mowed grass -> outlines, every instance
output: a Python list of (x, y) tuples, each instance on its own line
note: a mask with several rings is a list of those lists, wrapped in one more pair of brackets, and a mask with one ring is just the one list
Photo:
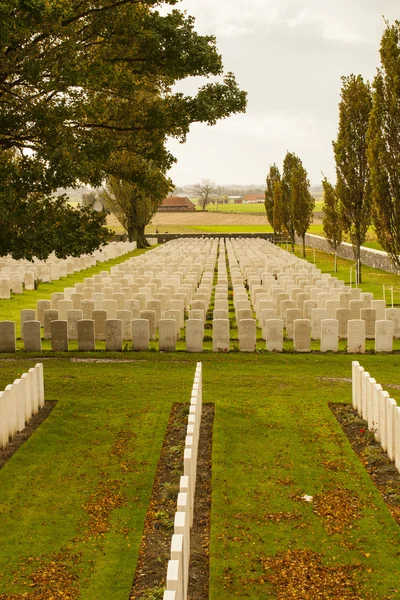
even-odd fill
[[(354, 565), (355, 579), (361, 597), (397, 599), (400, 570), (399, 530), (368, 475), (352, 451), (330, 411), (329, 402), (351, 402), (351, 357), (343, 355), (210, 354), (196, 355), (139, 353), (123, 355), (133, 362), (72, 362), (68, 360), (47, 360), (44, 365), (46, 397), (58, 402), (48, 419), (0, 472), (0, 598), (23, 598), (15, 594), (31, 594), (29, 574), (40, 565), (52, 563), (55, 570), (62, 563), (79, 588), (77, 598), (84, 600), (127, 600), (134, 572), (147, 505), (172, 402), (189, 402), (196, 361), (203, 361), (204, 402), (215, 402), (215, 418), (213, 435), (210, 600), (227, 600), (233, 597), (261, 600), (277, 598), (261, 560), (289, 550), (306, 549), (320, 553), (325, 566)], [(357, 514), (341, 533), (329, 533), (326, 520), (315, 513), (313, 504), (300, 500), (304, 494), (315, 496), (332, 492), (340, 486), (353, 494), (360, 506)], [(389, 386), (398, 383), (399, 356), (361, 356), (361, 364), (396, 398), (397, 391)], [(1, 362), (0, 389), (34, 364), (30, 359)], [(99, 534), (93, 531), (87, 507), (94, 498), (109, 516), (109, 529)]]

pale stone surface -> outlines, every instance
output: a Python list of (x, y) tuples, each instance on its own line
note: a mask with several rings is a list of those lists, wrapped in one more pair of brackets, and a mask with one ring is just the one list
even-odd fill
[(186, 350), (189, 352), (202, 352), (203, 348), (204, 328), (204, 322), (200, 319), (188, 319), (186, 322)]
[(178, 300), (173, 298), (170, 301), (170, 309), (175, 310), (179, 310), (180, 315), (179, 318), (179, 327), (180, 329), (184, 327), (184, 303), (182, 300)]
[(0, 299), (10, 299), (11, 295), (11, 291), (10, 278), (2, 275), (0, 275)]
[(117, 310), (116, 317), (119, 320), (121, 320), (122, 326), (122, 341), (131, 341), (132, 337), (132, 319), (133, 317), (131, 311), (123, 309), (125, 310)]
[(371, 308), (375, 309), (376, 313), (376, 320), (385, 320), (386, 318), (386, 304), (385, 300), (372, 300), (371, 303)]
[(43, 327), (44, 325), (44, 312), (45, 310), (49, 310), (51, 307), (51, 302), (48, 300), (38, 300), (37, 303), (37, 317)]
[(365, 321), (358, 319), (350, 319), (348, 322), (348, 342), (347, 353), (365, 353)]
[(349, 304), (350, 312), (350, 319), (353, 320), (359, 320), (360, 318), (360, 312), (363, 307), (364, 309), (364, 305), (363, 301), (359, 300), (350, 300)]
[(71, 293), (70, 298), (72, 302), (74, 311), (75, 310), (80, 310), (81, 304), (81, 303), (84, 299), (83, 293), (77, 292), (74, 293)]
[(348, 322), (350, 319), (350, 308), (340, 308), (336, 310), (336, 319), (338, 320), (339, 328), (339, 337), (343, 339), (347, 339), (348, 333)]
[(230, 349), (230, 323), (228, 319), (221, 318), (217, 319), (213, 318), (213, 352), (228, 352)]
[(393, 321), (393, 335), (395, 339), (396, 339), (400, 338), (400, 309), (396, 308), (387, 308), (386, 311), (386, 319), (389, 320)]
[(24, 309), (20, 311), (20, 338), (24, 340), (24, 337), (23, 324), (28, 321), (36, 321), (37, 317), (36, 310), (28, 309)]
[(266, 338), (266, 349), (269, 351), (283, 352), (283, 319), (268, 319), (265, 324)]
[(336, 319), (336, 310), (340, 308), (340, 304), (339, 300), (327, 300), (326, 303), (325, 307), (327, 311), (327, 319)]
[[(281, 304), (281, 317), (283, 321), (284, 325), (285, 328), (286, 326), (286, 314), (288, 309), (291, 309), (296, 308), (296, 304), (294, 301), (290, 300), (283, 300)], [(261, 313), (263, 309), (268, 308), (274, 308), (272, 303), (271, 301), (271, 306), (263, 306), (262, 309), (260, 305), (260, 307)], [(311, 301), (307, 301), (305, 302), (309, 302)]]
[(133, 319), (132, 326), (132, 349), (141, 351), (149, 349), (149, 321), (146, 319)]
[(52, 293), (51, 298), (51, 308), (55, 310), (58, 310), (58, 303), (59, 301), (64, 299), (64, 293), (62, 292), (55, 292), (57, 293)]
[(113, 299), (109, 299), (111, 300), (104, 300), (103, 305), (103, 309), (107, 311), (107, 315), (108, 319), (116, 319), (117, 307), (117, 301)]
[(122, 335), (122, 324), (121, 320), (117, 319), (107, 319), (105, 323), (105, 341), (106, 351), (122, 351), (122, 342), (123, 344)]
[(365, 320), (365, 331), (366, 339), (374, 339), (375, 335), (375, 329), (376, 313), (375, 309), (368, 308), (364, 308), (360, 310), (360, 319)]
[(26, 271), (24, 275), (24, 286), (25, 290), (30, 291), (34, 290), (35, 288), (35, 273), (32, 271)]
[(320, 351), (325, 352), (329, 351), (336, 352), (338, 351), (338, 341), (339, 337), (338, 333), (339, 325), (337, 319), (323, 319), (321, 322), (321, 334)]
[(92, 319), (92, 315), (94, 308), (94, 301), (92, 300), (83, 300), (81, 303), (81, 308), (83, 315), (83, 319), (87, 320), (91, 320)]
[(15, 294), (21, 294), (23, 293), (22, 280), (22, 275), (19, 273), (13, 273), (11, 276), (11, 291)]
[(113, 298), (112, 299), (116, 301), (117, 305), (116, 311), (123, 310), (125, 309), (125, 307), (126, 297), (124, 293), (118, 292), (113, 294)]
[(159, 321), (159, 351), (176, 351), (176, 324), (174, 319), (170, 319), (164, 318)]
[[(162, 304), (161, 300), (157, 299), (153, 299), (148, 301), (147, 302), (147, 310), (156, 312), (155, 313), (155, 324), (158, 328), (158, 324), (161, 318), (163, 317)], [(142, 318), (146, 318), (148, 317), (144, 317)]]
[(104, 341), (105, 339), (105, 322), (107, 318), (107, 311), (102, 309), (100, 310), (94, 310), (92, 313), (92, 319), (94, 322), (95, 340), (99, 340)]
[(256, 323), (255, 319), (250, 318), (240, 319), (238, 324), (239, 346), (240, 351), (249, 352), (255, 351), (256, 347)]
[(36, 320), (30, 320), (22, 322), (21, 333), (23, 334), (24, 344), (24, 350), (27, 352), (41, 352), (41, 328), (40, 321)]
[(312, 339), (317, 340), (321, 339), (321, 322), (323, 319), (327, 319), (327, 310), (324, 308), (316, 308), (311, 311), (311, 335)]
[(0, 352), (16, 352), (16, 330), (14, 321), (0, 321)]
[(58, 310), (48, 309), (44, 311), (44, 331), (43, 338), (46, 340), (51, 339), (51, 323), (53, 320), (57, 320), (59, 319), (59, 315)]
[(95, 351), (95, 323), (93, 319), (83, 319), (77, 322), (78, 351)]
[(68, 335), (68, 339), (73, 340), (77, 340), (77, 322), (83, 319), (83, 314), (82, 310), (73, 309), (68, 311), (67, 312)]
[(63, 299), (58, 302), (59, 320), (67, 320), (67, 311), (73, 309), (73, 304), (71, 300)]
[(175, 322), (175, 329), (176, 339), (178, 340), (180, 337), (180, 310), (171, 309), (167, 309), (164, 314), (164, 318), (167, 319), (173, 319)]
[(254, 318), (253, 317), (253, 311), (250, 309), (239, 309), (241, 310), (237, 310), (236, 316), (238, 323), (242, 320), (246, 320)]
[(213, 320), (222, 320), (229, 319), (229, 312), (228, 310), (220, 309), (217, 309), (213, 310)]
[(133, 300), (126, 300), (125, 304), (125, 308), (126, 310), (130, 310), (132, 314), (132, 318), (139, 318), (140, 316), (140, 302), (137, 300), (131, 299)]
[(158, 323), (157, 322), (156, 311), (152, 310), (147, 309), (149, 310), (140, 311), (139, 318), (147, 320), (149, 325), (149, 339), (151, 340), (155, 340), (156, 338), (156, 331)]
[(387, 453), (390, 460), (394, 462), (395, 456), (395, 433), (396, 415), (397, 405), (396, 401), (392, 398), (388, 398), (387, 401)]
[(393, 352), (393, 322), (389, 320), (375, 320), (375, 352)]
[(293, 337), (294, 349), (299, 352), (311, 352), (311, 321), (307, 319), (295, 319), (293, 323)]
[(294, 320), (303, 318), (302, 317), (302, 312), (301, 310), (296, 308), (291, 308), (293, 309), (288, 309), (286, 312), (286, 337), (289, 339), (293, 339), (293, 326)]
[(309, 299), (311, 300), (306, 300), (303, 305), (303, 312), (302, 314), (303, 318), (312, 320), (311, 319), (311, 311), (317, 308), (319, 303), (315, 300), (313, 300)]
[(51, 334), (51, 340), (52, 350), (56, 352), (64, 352), (68, 351), (68, 340), (67, 321), (63, 320), (52, 320), (50, 324)]

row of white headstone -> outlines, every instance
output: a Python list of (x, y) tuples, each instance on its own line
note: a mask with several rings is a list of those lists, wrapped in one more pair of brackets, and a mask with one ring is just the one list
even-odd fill
[(400, 408), (395, 401), (369, 373), (365, 371), (358, 361), (352, 361), (352, 404), (359, 416), (367, 422), (369, 431), (373, 432), (376, 440), (387, 454), (390, 460), (395, 462), (396, 469), (400, 472)]
[(26, 373), (23, 374), (11, 384), (6, 386), (5, 391), (0, 391), (0, 447), (4, 449), (12, 440), (17, 432), (21, 432), (34, 415), (44, 406), (44, 392), (43, 365), (38, 363)]
[(121, 256), (136, 249), (137, 245), (136, 242), (111, 242), (100, 250), (96, 250), (90, 255), (85, 254), (78, 257), (71, 257), (64, 259), (58, 259), (55, 255), (51, 255), (46, 261), (42, 261), (35, 259), (31, 262), (24, 260), (15, 260), (10, 257), (0, 257), (0, 299), (10, 299), (11, 293), (16, 294), (22, 294), (24, 290), (35, 290), (35, 282), (48, 283), (52, 281), (56, 281), (71, 274), (85, 270), (95, 265), (99, 262), (104, 262)]
[(165, 600), (187, 600), (190, 564), (190, 530), (193, 525), (193, 517), (195, 496), (197, 461), (202, 409), (202, 363), (197, 363), (191, 397), (184, 453), (184, 473), (180, 480), (180, 486), (177, 501), (177, 508), (174, 519), (174, 532), (171, 539), (170, 558), (167, 565), (166, 588), (163, 598)]

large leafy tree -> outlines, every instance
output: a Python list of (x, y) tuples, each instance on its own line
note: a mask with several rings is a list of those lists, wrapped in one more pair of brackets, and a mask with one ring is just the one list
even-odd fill
[(296, 234), (302, 239), (302, 251), (303, 257), (306, 257), (305, 242), (305, 236), (313, 217), (313, 210), (315, 205), (315, 201), (309, 191), (310, 184), (308, 179), (306, 170), (301, 163), (294, 166), (291, 173), (291, 186), (293, 223)]
[(396, 21), (392, 26), (388, 24), (382, 38), (380, 52), (382, 66), (378, 71), (374, 81), (373, 103), (368, 134), (368, 159), (371, 175), (371, 182), (373, 206), (372, 216), (378, 239), (384, 250), (388, 252), (397, 268), (400, 269), (400, 122), (400, 22)]
[[(17, 168), (0, 160), (0, 205), (11, 191), (16, 203), (25, 201), (32, 192), (49, 193), (58, 187), (73, 186), (78, 182), (99, 185), (107, 174), (114, 153), (124, 151), (134, 154), (145, 163), (149, 160), (164, 173), (174, 160), (164, 145), (168, 135), (184, 140), (191, 123), (198, 121), (211, 124), (232, 113), (245, 110), (246, 94), (240, 90), (233, 75), (229, 72), (221, 81), (204, 85), (194, 97), (172, 92), (173, 83), (188, 76), (222, 75), (223, 67), (213, 36), (200, 36), (195, 32), (193, 19), (177, 9), (163, 16), (156, 9), (159, 2), (152, 0), (11, 0), (0, 3), (0, 153), (15, 149), (20, 156)], [(164, 4), (176, 5), (176, 0), (165, 0)]]
[(335, 272), (337, 272), (337, 251), (342, 241), (342, 227), (339, 201), (335, 189), (325, 176), (322, 181), (324, 202), (323, 205), (323, 211), (324, 213), (322, 223), (325, 236), (333, 249), (335, 258), (334, 267)]
[(361, 271), (360, 248), (365, 239), (371, 220), (371, 191), (370, 172), (367, 160), (367, 137), (368, 125), (372, 104), (372, 98), (370, 85), (364, 81), (361, 75), (351, 75), (342, 79), (341, 100), (339, 104), (339, 126), (337, 138), (333, 143), (337, 177), (336, 191), (340, 202), (342, 223), (343, 229), (349, 236), (353, 247), (354, 255), (357, 265), (357, 279), (361, 283)]
[(276, 164), (270, 165), (270, 169), (266, 179), (265, 200), (264, 203), (269, 224), (273, 227), (275, 233), (281, 233), (281, 231), (275, 229), (274, 210), (274, 189), (277, 182), (280, 182), (281, 178), (280, 174), (279, 169)]

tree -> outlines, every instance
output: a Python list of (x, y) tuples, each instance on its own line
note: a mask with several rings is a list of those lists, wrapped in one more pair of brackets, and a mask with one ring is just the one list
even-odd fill
[(343, 229), (350, 237), (357, 266), (357, 281), (361, 283), (361, 271), (360, 248), (365, 239), (371, 220), (371, 190), (370, 173), (367, 158), (367, 137), (368, 125), (372, 104), (371, 90), (369, 83), (365, 83), (361, 75), (352, 75), (342, 78), (341, 100), (339, 104), (339, 128), (337, 138), (333, 143), (336, 165), (337, 181), (336, 190), (340, 204), (342, 224)]
[[(0, 159), (0, 210), (10, 196), (23, 204), (32, 192), (49, 193), (60, 187), (75, 186), (78, 182), (99, 186), (108, 174), (114, 152), (126, 151), (134, 154), (144, 162), (149, 161), (164, 173), (174, 161), (165, 144), (168, 135), (184, 141), (192, 122), (206, 122), (210, 125), (234, 112), (244, 112), (246, 104), (246, 93), (240, 90), (232, 73), (225, 74), (222, 81), (206, 84), (193, 96), (172, 92), (173, 84), (188, 76), (223, 75), (222, 60), (217, 51), (214, 36), (199, 36), (194, 29), (194, 19), (175, 9), (163, 16), (154, 8), (161, 3), (156, 0), (72, 0), (65, 2), (50, 0), (0, 2), (0, 155), (11, 150), (19, 152), (19, 167)], [(175, 5), (178, 0), (165, 0), (165, 4)]]
[(334, 271), (337, 272), (337, 250), (342, 242), (342, 228), (339, 201), (335, 189), (325, 177), (322, 181), (324, 196), (323, 210), (324, 214), (323, 219), (323, 228), (325, 236), (333, 249), (335, 258)]
[(291, 184), (293, 224), (296, 234), (302, 238), (302, 254), (304, 258), (306, 257), (305, 242), (305, 235), (312, 221), (313, 211), (315, 205), (315, 201), (308, 190), (310, 185), (306, 171), (301, 163), (294, 166), (291, 172)]
[(267, 217), (269, 224), (274, 228), (274, 233), (282, 233), (275, 230), (274, 221), (274, 190), (275, 184), (281, 180), (280, 172), (276, 164), (270, 166), (269, 174), (268, 174), (266, 179), (265, 202), (265, 206)]
[(293, 202), (292, 185), (292, 176), (295, 168), (302, 166), (301, 160), (293, 153), (287, 152), (283, 163), (282, 186), (282, 217), (283, 230), (290, 239), (292, 243), (292, 248), (294, 252), (295, 225), (294, 220)]
[(281, 234), (284, 230), (284, 221), (283, 188), (283, 184), (281, 180), (280, 180), (275, 183), (273, 190), (273, 228), (275, 233)]
[(196, 196), (199, 200), (199, 204), (205, 212), (206, 206), (209, 202), (210, 196), (215, 188), (215, 184), (212, 180), (208, 179), (204, 179), (194, 187)]
[(399, 85), (400, 63), (400, 22), (396, 21), (391, 27), (388, 23), (382, 38), (380, 51), (382, 67), (378, 71), (373, 84), (373, 106), (370, 119), (368, 135), (368, 159), (371, 175), (371, 185), (373, 206), (372, 213), (373, 221), (378, 240), (384, 249), (391, 257), (396, 267), (400, 270), (400, 174), (399, 170), (400, 158), (400, 89)]

